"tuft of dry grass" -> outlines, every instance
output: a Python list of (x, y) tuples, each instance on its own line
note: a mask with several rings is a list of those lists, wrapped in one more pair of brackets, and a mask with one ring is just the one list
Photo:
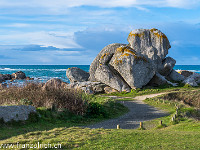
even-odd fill
[(71, 112), (78, 115), (84, 115), (87, 109), (87, 97), (85, 94), (80, 91), (72, 89), (65, 89), (64, 87), (56, 88), (52, 86), (53, 87), (45, 88), (44, 89), (43, 84), (39, 83), (26, 83), (26, 84), (20, 87), (13, 86), (8, 88), (6, 88), (0, 91), (0, 105), (32, 105), (37, 108), (38, 107), (43, 107), (50, 108), (55, 107), (58, 109), (66, 109)]
[(198, 90), (194, 91), (180, 92), (171, 93), (167, 94), (162, 98), (169, 100), (173, 100), (182, 101), (184, 103), (194, 107), (200, 108), (200, 90)]

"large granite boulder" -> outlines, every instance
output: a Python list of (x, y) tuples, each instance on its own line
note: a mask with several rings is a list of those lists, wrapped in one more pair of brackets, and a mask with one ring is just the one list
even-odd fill
[(155, 71), (151, 61), (143, 56), (144, 55), (139, 54), (131, 48), (128, 46), (122, 46), (118, 48), (117, 48), (109, 64), (114, 67), (114, 68), (123, 78), (128, 85), (133, 89), (137, 88), (141, 88), (145, 85), (151, 80), (155, 73)]
[(85, 71), (81, 69), (76, 67), (71, 67), (73, 68), (68, 68), (66, 72), (66, 76), (67, 76), (71, 83), (74, 82), (83, 82), (88, 81), (89, 77), (90, 76), (88, 72), (85, 72)]
[[(121, 47), (119, 46), (124, 46), (127, 44), (112, 43), (114, 44), (110, 44), (102, 49), (93, 61), (90, 66), (90, 72), (89, 70), (90, 75), (89, 80), (92, 81), (97, 81), (95, 77), (95, 73), (97, 69), (100, 65), (101, 64), (102, 66), (102, 63), (105, 64), (109, 64), (108, 63), (114, 54), (117, 48)], [(104, 62), (101, 62), (101, 63), (99, 62), (103, 60)]]
[(169, 41), (165, 34), (160, 31), (161, 30), (156, 29), (152, 28), (154, 29), (138, 29), (131, 31), (128, 37), (128, 41), (130, 44), (131, 48), (133, 48), (137, 52), (142, 54), (153, 60), (159, 60), (157, 59), (163, 60), (166, 56), (168, 53), (168, 49), (171, 48)]
[(26, 78), (26, 77), (25, 73), (21, 71), (18, 71), (18, 72), (11, 74), (12, 79), (21, 79), (19, 80), (24, 79)]
[(0, 119), (3, 118), (4, 122), (8, 122), (13, 120), (18, 121), (23, 121), (28, 119), (30, 113), (36, 113), (36, 111), (35, 107), (31, 106), (28, 106), (23, 105), (19, 106), (0, 106)]
[(100, 65), (97, 69), (95, 73), (95, 77), (97, 81), (101, 82), (115, 89), (120, 92), (124, 91), (129, 92), (131, 91), (131, 88), (129, 86), (124, 80), (118, 72), (113, 69), (112, 70), (112, 66), (102, 65)]
[(131, 90), (131, 89), (121, 76), (109, 63), (112, 58), (112, 57), (117, 49), (118, 48), (121, 46), (125, 46), (125, 44), (121, 44), (115, 43), (113, 44), (111, 44), (102, 49), (101, 51), (94, 60), (90, 66), (90, 81), (98, 81), (103, 83), (115, 89), (120, 92), (123, 91), (130, 92)]

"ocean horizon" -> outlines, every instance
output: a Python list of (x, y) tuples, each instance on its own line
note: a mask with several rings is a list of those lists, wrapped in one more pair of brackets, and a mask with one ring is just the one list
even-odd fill
[[(64, 81), (69, 83), (69, 79), (66, 76), (66, 69), (73, 67), (77, 67), (84, 70), (84, 71), (89, 72), (89, 69), (90, 65), (0, 65), (0, 74), (10, 74), (14, 73), (18, 71), (22, 71), (28, 76), (32, 78), (34, 78), (35, 81), (41, 82), (45, 82), (50, 79), (53, 78), (58, 78)], [(175, 65), (174, 69), (178, 71), (179, 70), (186, 70), (198, 73), (200, 73), (200, 65)]]

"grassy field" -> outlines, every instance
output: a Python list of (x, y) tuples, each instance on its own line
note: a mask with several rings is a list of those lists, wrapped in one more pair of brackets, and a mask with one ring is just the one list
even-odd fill
[[(38, 108), (38, 111), (41, 115), (40, 119), (35, 122), (29, 122), (25, 124), (21, 123), (21, 124), (16, 123), (8, 126), (4, 126), (0, 128), (0, 144), (15, 144), (18, 142), (21, 144), (36, 144), (39, 142), (44, 144), (51, 143), (52, 145), (60, 143), (63, 149), (140, 149), (196, 149), (194, 150), (200, 149), (200, 123), (198, 120), (199, 113), (196, 109), (199, 103), (197, 102), (193, 103), (192, 99), (199, 100), (199, 88), (183, 87), (175, 88), (169, 87), (169, 88), (161, 90), (157, 92), (172, 91), (177, 94), (161, 96), (156, 98), (146, 99), (145, 102), (153, 106), (169, 112), (169, 116), (160, 118), (150, 121), (144, 122), (144, 129), (142, 130), (134, 129), (136, 130), (116, 129), (93, 129), (77, 127), (88, 124), (119, 116), (129, 111), (121, 105), (110, 99), (105, 97), (92, 96), (91, 99), (99, 112), (96, 116), (84, 116), (69, 114), (65, 114), (51, 111), (44, 108)], [(155, 93), (155, 90), (145, 89), (141, 90), (132, 91), (132, 97), (138, 95)], [(130, 94), (120, 94), (122, 93), (114, 95), (127, 96)], [(183, 91), (184, 95), (177, 91)], [(129, 97), (123, 100), (131, 100)], [(159, 124), (162, 119), (162, 125)], [(187, 102), (191, 102), (189, 106)], [(137, 93), (134, 96), (133, 93)]]
[(159, 93), (165, 92), (182, 91), (190, 91), (195, 90), (200, 88), (198, 87), (192, 87), (188, 85), (185, 85), (181, 83), (179, 84), (177, 84), (179, 85), (175, 87), (171, 85), (168, 85), (168, 84), (157, 87), (150, 87), (152, 86), (146, 87), (142, 89), (131, 90), (131, 92), (129, 93), (123, 92), (119, 93), (103, 94), (106, 96), (113, 96), (128, 97), (132, 97), (144, 95)]

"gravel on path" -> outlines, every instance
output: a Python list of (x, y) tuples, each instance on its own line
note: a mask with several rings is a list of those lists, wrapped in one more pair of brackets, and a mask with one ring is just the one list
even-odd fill
[[(86, 126), (88, 128), (97, 128), (112, 129), (116, 129), (118, 124), (119, 126), (120, 124), (120, 128), (125, 129), (135, 129), (139, 127), (140, 122), (151, 120), (157, 118), (163, 117), (164, 116), (169, 115), (168, 113), (162, 110), (158, 110), (157, 108), (150, 106), (149, 105), (144, 103), (143, 100), (147, 99), (145, 98), (150, 98), (155, 97), (166, 93), (159, 93), (157, 94), (153, 94), (141, 96), (136, 96), (138, 97), (133, 98), (133, 101), (119, 101), (120, 104), (121, 102), (124, 106), (128, 107), (129, 111), (128, 113), (118, 118), (106, 120), (95, 124)], [(119, 98), (117, 97), (111, 97), (114, 98)]]

